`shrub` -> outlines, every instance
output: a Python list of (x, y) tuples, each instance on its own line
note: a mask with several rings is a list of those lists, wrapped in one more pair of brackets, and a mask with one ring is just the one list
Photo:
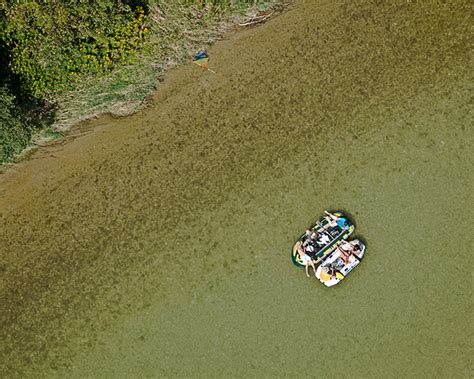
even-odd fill
[(21, 93), (30, 95), (36, 98), (47, 98), (65, 88), (72, 80), (86, 73), (102, 73), (117, 63), (123, 63), (138, 48), (146, 33), (144, 8), (133, 1), (102, 0), (97, 2), (88, 2), (77, 1), (67, 2), (56, 0), (45, 2), (27, 1), (8, 1), (9, 5), (0, 5), (0, 45), (8, 51), (0, 53), (6, 57), (8, 66), (3, 68), (5, 76), (13, 75), (19, 79)]
[(18, 153), (28, 145), (31, 135), (31, 129), (22, 113), (14, 103), (15, 98), (5, 86), (0, 86), (0, 164), (9, 161), (12, 156)]

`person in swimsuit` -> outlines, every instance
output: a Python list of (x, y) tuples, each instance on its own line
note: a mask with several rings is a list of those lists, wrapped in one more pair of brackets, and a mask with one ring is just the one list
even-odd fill
[(307, 240), (314, 240), (318, 237), (318, 233), (310, 229), (307, 229), (305, 232), (306, 236), (308, 237)]
[[(313, 254), (315, 250), (315, 247), (310, 243), (303, 243), (303, 245), (302, 246), (305, 252), (306, 253)], [(307, 242), (306, 240), (305, 242)]]
[(318, 238), (318, 233), (312, 230), (308, 229), (307, 229), (305, 233), (307, 237), (302, 246), (304, 247), (305, 251), (310, 253), (314, 252), (315, 248), (314, 244), (315, 242), (317, 243), (316, 239)]
[(333, 266), (326, 266), (322, 268), (322, 270), (321, 277), (323, 281), (328, 281), (334, 279), (336, 276), (336, 272)]
[(321, 233), (319, 233), (317, 237), (318, 237), (316, 241), (319, 246), (324, 246), (328, 244), (331, 240), (327, 233), (323, 232)]
[(307, 229), (305, 233), (306, 234), (308, 238), (305, 240), (304, 244), (309, 245), (307, 244), (312, 244), (313, 241), (320, 247), (327, 245), (331, 240), (331, 239), (325, 231), (321, 231), (317, 232), (313, 230)]
[(342, 229), (347, 228), (348, 221), (346, 218), (337, 216), (327, 211), (324, 211), (327, 216), (325, 218), (327, 221), (326, 228), (340, 226), (338, 227), (344, 228)]
[(298, 246), (298, 252), (299, 256), (303, 262), (304, 266), (305, 266), (305, 270), (307, 277), (310, 277), (309, 272), (309, 267), (313, 267), (312, 268), (316, 277), (316, 270), (315, 263), (317, 263), (320, 261), (320, 257), (317, 261), (315, 261), (307, 254), (305, 249), (301, 243)]
[(340, 253), (340, 258), (346, 263), (350, 262), (349, 261), (351, 256), (356, 255), (360, 252), (360, 246), (357, 244), (343, 240), (342, 241), (342, 242), (337, 248)]

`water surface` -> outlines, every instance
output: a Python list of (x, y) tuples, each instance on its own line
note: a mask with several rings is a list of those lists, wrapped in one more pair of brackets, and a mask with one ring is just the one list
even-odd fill
[[(298, 376), (397, 377), (470, 377), (472, 369), (469, 316), (472, 312), (472, 281), (468, 263), (472, 246), (472, 134), (469, 88), (472, 81), (468, 43), (472, 22), (467, 4), (459, 0), (446, 5), (405, 1), (373, 4), (361, 2), (298, 1), (290, 11), (260, 27), (230, 34), (209, 51), (216, 74), (201, 71), (191, 64), (170, 73), (148, 109), (125, 119), (102, 118), (81, 127), (87, 135), (43, 151), (1, 176), (1, 295), (2, 371), (13, 377), (47, 376), (70, 377), (294, 377)], [(291, 264), (290, 248), (299, 235), (325, 209), (348, 210), (356, 223), (356, 233), (367, 241), (366, 259), (341, 285), (328, 289)]]

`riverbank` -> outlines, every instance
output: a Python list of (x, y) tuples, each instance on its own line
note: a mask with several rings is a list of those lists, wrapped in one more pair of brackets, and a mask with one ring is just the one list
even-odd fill
[[(32, 136), (30, 145), (14, 158), (16, 162), (29, 156), (38, 148), (65, 136), (72, 127), (86, 120), (95, 118), (102, 114), (108, 114), (114, 117), (122, 117), (132, 114), (146, 106), (148, 97), (157, 89), (167, 70), (191, 59), (198, 50), (209, 47), (213, 43), (221, 38), (224, 32), (232, 28), (241, 28), (255, 25), (281, 13), (289, 4), (281, 0), (260, 0), (255, 2), (235, 2), (218, 5), (211, 3), (204, 5), (183, 4), (179, 2), (160, 2), (149, 7), (145, 25), (147, 36), (141, 47), (128, 64), (117, 67), (105, 75), (92, 74), (83, 76), (71, 84), (70, 88), (49, 98), (44, 110), (36, 110), (35, 113), (49, 120), (41, 123), (42, 127)], [(7, 139), (4, 143), (18, 144)], [(17, 147), (8, 150), (17, 151)], [(5, 166), (0, 169), (5, 170)]]
[(190, 60), (197, 51), (208, 47), (222, 37), (223, 33), (259, 16), (275, 16), (282, 12), (288, 4), (280, 0), (259, 1), (256, 6), (246, 2), (230, 3), (217, 9), (209, 4), (203, 7), (191, 6), (186, 8), (178, 3), (166, 2), (150, 7), (150, 13), (148, 17), (149, 35), (148, 39), (131, 64), (120, 68), (103, 78), (92, 78), (81, 81), (74, 89), (63, 94), (57, 98), (59, 108), (54, 126), (55, 130), (66, 130), (83, 121), (106, 113), (118, 118), (129, 115), (146, 106), (146, 99), (157, 88), (167, 70)]

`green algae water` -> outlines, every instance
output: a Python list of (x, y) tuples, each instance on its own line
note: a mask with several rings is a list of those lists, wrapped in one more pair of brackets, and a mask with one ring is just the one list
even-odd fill
[[(470, 6), (458, 0), (449, 4), (401, 2), (371, 4), (366, 2), (299, 1), (283, 15), (259, 27), (231, 34), (208, 51), (216, 75), (189, 65), (171, 72), (148, 109), (131, 117), (117, 120), (105, 117), (82, 126), (85, 136), (48, 148), (1, 176), (1, 371), (8, 377), (370, 377), (468, 377), (472, 375), (471, 339), (472, 284), (469, 263), (472, 246), (472, 117), (469, 91), (472, 80), (469, 64)], [(368, 243), (364, 261), (341, 284), (329, 289), (294, 266), (289, 255), (293, 242), (326, 209), (347, 211), (356, 223), (356, 233)]]

